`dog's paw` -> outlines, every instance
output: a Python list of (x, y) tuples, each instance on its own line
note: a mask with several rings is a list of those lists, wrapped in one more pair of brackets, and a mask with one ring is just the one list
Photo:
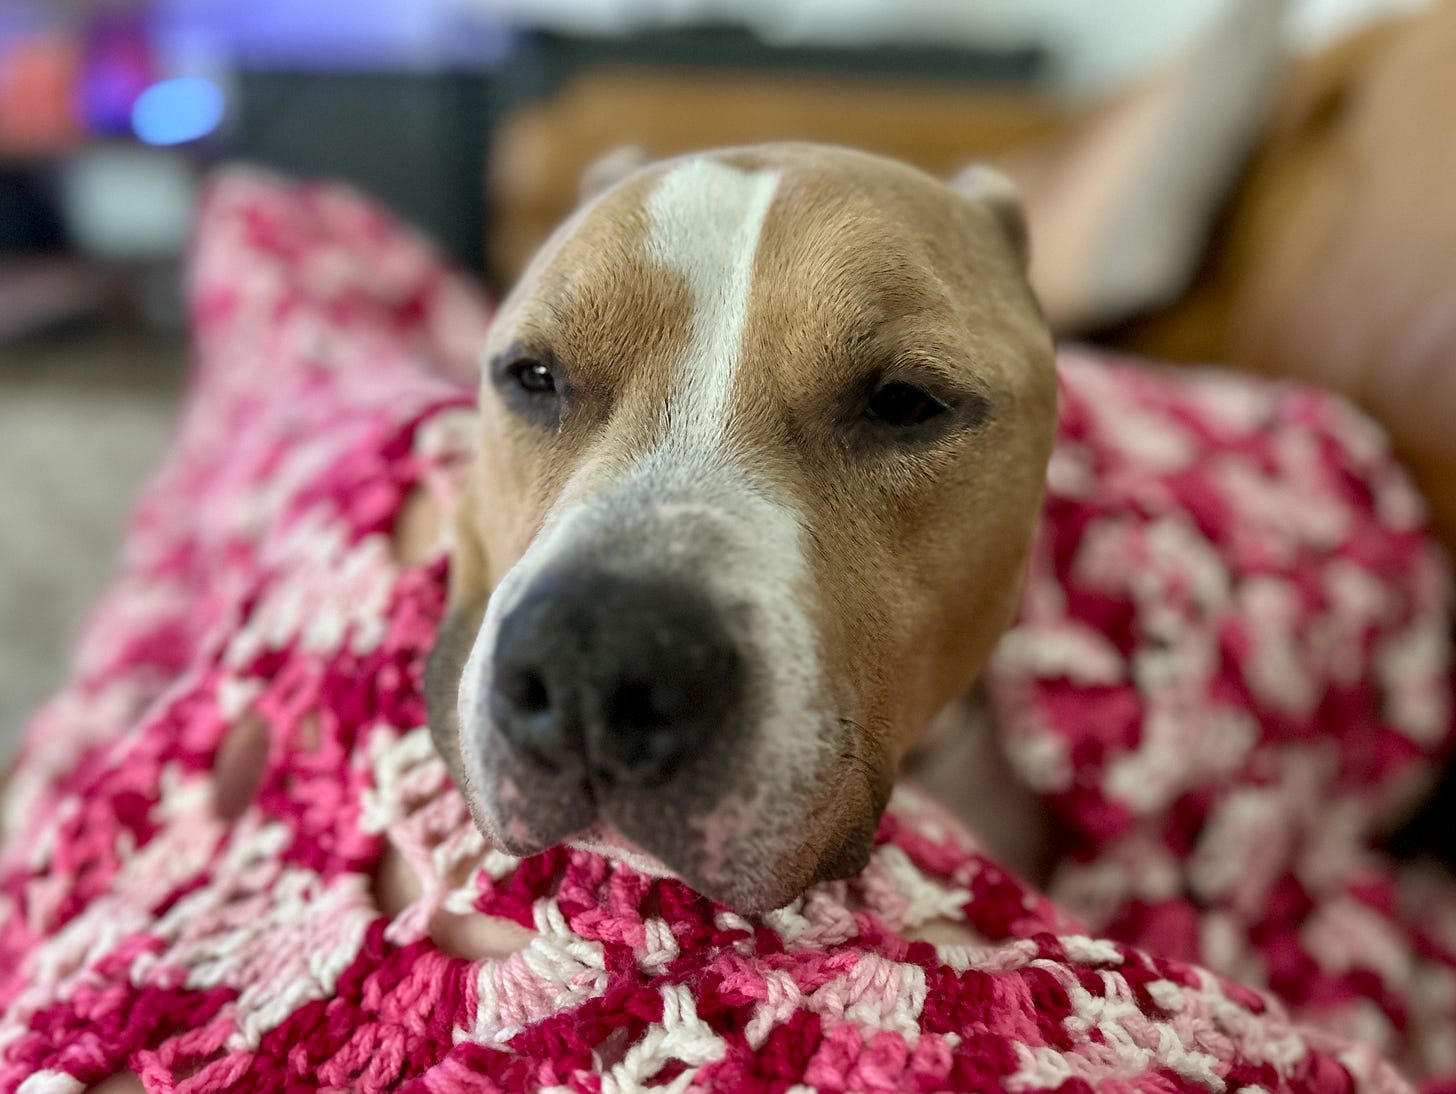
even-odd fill
[[(536, 932), (509, 920), (476, 912), (459, 913), (440, 905), (429, 913), (427, 934), (437, 947), (453, 956), (475, 961), (504, 959), (524, 948), (536, 937)], [(424, 895), (422, 880), (404, 854), (391, 841), (387, 843), (373, 879), (373, 897), (381, 914), (394, 920), (415, 907)], [(461, 872), (473, 873), (473, 868)]]

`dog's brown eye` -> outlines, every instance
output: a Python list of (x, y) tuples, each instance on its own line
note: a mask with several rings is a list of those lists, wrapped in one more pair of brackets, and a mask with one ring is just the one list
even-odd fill
[(911, 384), (903, 382), (890, 382), (876, 389), (870, 396), (865, 408), (865, 416), (871, 421), (897, 427), (908, 427), (918, 425), (937, 417), (948, 409), (946, 405), (929, 393)]
[(549, 350), (523, 346), (512, 347), (491, 361), (488, 367), (488, 375), (502, 403), (522, 419), (540, 426), (553, 429), (560, 427), (572, 391), (568, 371)]
[(550, 368), (541, 361), (527, 359), (515, 363), (508, 367), (508, 373), (520, 388), (533, 395), (547, 395), (555, 393), (557, 389), (556, 380)]

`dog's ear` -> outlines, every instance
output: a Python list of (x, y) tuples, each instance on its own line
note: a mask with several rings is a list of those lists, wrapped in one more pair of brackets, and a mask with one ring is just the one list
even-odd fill
[(994, 214), (1023, 270), (1029, 267), (1029, 236), (1020, 194), (1015, 184), (1004, 173), (983, 164), (973, 164), (960, 171), (951, 182), (951, 187), (973, 201), (984, 206)]
[(596, 159), (583, 173), (578, 189), (579, 204), (585, 204), (649, 163), (651, 159), (643, 149), (632, 145), (620, 146)]

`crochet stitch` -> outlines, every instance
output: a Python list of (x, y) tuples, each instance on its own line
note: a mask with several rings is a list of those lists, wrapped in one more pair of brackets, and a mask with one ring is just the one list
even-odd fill
[[(896, 789), (868, 869), (754, 921), (732, 914), (651, 868), (571, 847), (520, 860), (486, 849), (429, 741), (419, 678), (444, 604), (444, 545), (420, 562), (396, 557), (395, 525), (416, 490), (449, 502), (470, 451), (469, 353), (489, 313), (431, 248), (359, 196), (234, 172), (211, 188), (190, 275), (196, 346), (191, 395), (170, 455), (136, 510), (120, 574), (85, 630), (71, 683), (35, 717), (7, 794), (0, 873), (0, 1089), (62, 1094), (132, 1071), (151, 1091), (939, 1091), (1405, 1090), (1407, 1076), (1456, 1089), (1456, 888), (1445, 874), (1393, 867), (1371, 848), (1427, 780), (1451, 733), (1446, 565), (1423, 534), (1421, 505), (1371, 424), (1328, 396), (1229, 377), (1169, 375), (1071, 350), (1062, 355), (1062, 426), (1022, 615), (987, 670), (996, 723), (1017, 771), (1052, 809), (1070, 844), (1045, 897), (1012, 876), (908, 784)], [(434, 938), (441, 916), (490, 916), (518, 925), (522, 948), (486, 961), (456, 956)], [(381, 913), (372, 885), (387, 845), (421, 878), (420, 897), (394, 917)], [(948, 919), (977, 941), (942, 945), (918, 937)]]

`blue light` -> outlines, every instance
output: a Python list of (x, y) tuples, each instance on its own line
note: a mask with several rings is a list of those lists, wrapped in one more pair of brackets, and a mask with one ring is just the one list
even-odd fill
[(132, 126), (138, 138), (147, 144), (159, 146), (177, 145), (202, 138), (215, 130), (223, 118), (225, 107), (223, 93), (212, 81), (201, 78), (179, 78), (158, 83), (150, 87), (137, 98), (132, 111)]

